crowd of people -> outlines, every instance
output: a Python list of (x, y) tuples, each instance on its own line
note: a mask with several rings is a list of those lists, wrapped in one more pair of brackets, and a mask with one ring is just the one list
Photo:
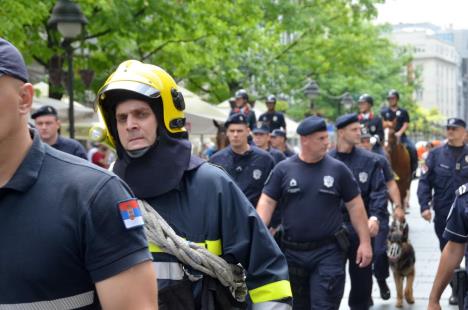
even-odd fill
[[(107, 146), (101, 145), (87, 154), (80, 144), (59, 134), (60, 122), (54, 107), (46, 106), (32, 114), (35, 130), (28, 122), (34, 92), (21, 53), (8, 41), (0, 39), (0, 215), (5, 220), (0, 229), (2, 277), (0, 281), (0, 308), (23, 309), (73, 308), (78, 309), (241, 309), (339, 309), (344, 292), (346, 262), (351, 282), (348, 304), (351, 309), (368, 309), (373, 303), (371, 295), (374, 275), (383, 300), (390, 299), (387, 241), (390, 218), (405, 223), (405, 205), (384, 150), (384, 124), (392, 124), (396, 137), (407, 146), (411, 159), (410, 170), (414, 172), (417, 165), (416, 149), (406, 134), (410, 118), (407, 111), (399, 106), (400, 93), (392, 89), (387, 95), (388, 105), (379, 113), (373, 114), (373, 97), (365, 93), (359, 100), (359, 112), (342, 115), (336, 119), (336, 147), (331, 148), (325, 119), (319, 116), (310, 116), (301, 121), (297, 129), (300, 146), (297, 154), (288, 146), (284, 115), (275, 110), (276, 98), (271, 94), (266, 100), (268, 111), (257, 118), (249, 104), (246, 90), (237, 90), (232, 111), (224, 124), (229, 144), (211, 155), (208, 162), (193, 154), (185, 126), (184, 99), (172, 77), (160, 67), (131, 60), (121, 63), (98, 91), (96, 106), (103, 119), (109, 143), (116, 153), (111, 173), (108, 169), (110, 161)], [(440, 309), (440, 296), (462, 258), (468, 233), (468, 216), (465, 211), (468, 176), (468, 148), (465, 143), (466, 123), (457, 117), (447, 121), (447, 142), (428, 153), (418, 189), (422, 218), (431, 220), (433, 209), (435, 229), (443, 254), (430, 299), (430, 309)], [(453, 293), (450, 303), (458, 302)]]

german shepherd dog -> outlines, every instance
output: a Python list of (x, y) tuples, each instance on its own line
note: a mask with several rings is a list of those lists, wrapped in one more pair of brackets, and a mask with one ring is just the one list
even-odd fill
[(406, 222), (402, 223), (396, 220), (394, 220), (391, 225), (388, 237), (388, 246), (387, 253), (394, 278), (396, 287), (397, 295), (396, 308), (403, 308), (403, 286), (404, 278), (406, 278), (406, 286), (404, 292), (404, 296), (408, 304), (414, 304), (413, 287), (415, 272), (415, 254), (413, 246), (410, 243), (408, 238), (409, 232), (409, 228)]

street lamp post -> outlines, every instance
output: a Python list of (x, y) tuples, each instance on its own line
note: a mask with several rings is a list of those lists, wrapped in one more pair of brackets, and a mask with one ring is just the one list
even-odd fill
[(73, 82), (74, 78), (73, 73), (73, 48), (71, 44), (75, 38), (81, 34), (84, 27), (87, 23), (87, 19), (82, 13), (78, 5), (70, 0), (58, 0), (52, 11), (52, 14), (48, 21), (48, 26), (52, 27), (56, 27), (64, 38), (62, 45), (67, 53), (68, 70), (67, 89), (69, 97), (69, 130), (70, 138), (74, 138), (75, 131), (74, 124), (74, 109), (73, 86)]
[(354, 103), (353, 97), (347, 92), (345, 92), (341, 97), (340, 104), (339, 102), (339, 107), (338, 112), (339, 110), (339, 115), (341, 114), (340, 112), (341, 108), (340, 110), (341, 105), (344, 107), (345, 111), (349, 111)]
[(303, 89), (304, 95), (310, 99), (310, 111), (312, 112), (314, 108), (314, 101), (318, 96), (320, 94), (320, 90), (319, 86), (316, 81), (315, 81), (312, 79), (310, 79)]

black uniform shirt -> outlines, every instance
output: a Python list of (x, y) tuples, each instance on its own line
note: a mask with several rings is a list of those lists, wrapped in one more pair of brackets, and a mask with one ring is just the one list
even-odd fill
[(360, 114), (359, 113), (358, 118), (361, 124), (362, 125), (366, 127), (369, 133), (373, 136), (377, 135), (382, 142), (384, 139), (384, 134), (382, 122), (381, 118), (377, 116), (372, 113), (366, 114), (368, 115)]
[(267, 149), (269, 150), (268, 151), (272, 156), (275, 162), (275, 164), (277, 164), (283, 160), (287, 159), (286, 158), (286, 155), (280, 151), (272, 147), (271, 147)]
[(455, 197), (456, 197), (452, 204), (450, 211), (447, 218), (447, 222), (443, 236), (445, 238), (448, 240), (459, 243), (468, 243), (468, 195), (466, 194), (468, 190), (468, 184), (464, 184), (456, 190)]
[[(94, 283), (111, 277), (137, 264), (151, 259), (142, 225), (126, 224), (133, 227), (127, 230), (120, 207), (136, 202), (127, 186), (114, 175), (83, 160), (56, 150), (40, 141), (39, 136), (35, 134), (32, 146), (21, 164), (10, 181), (0, 189), (0, 217), (2, 221), (0, 228), (0, 308), (11, 309), (43, 309), (44, 305), (39, 306), (39, 302), (49, 302), (46, 308), (62, 309), (67, 305), (74, 305), (74, 309), (100, 309)], [(60, 305), (53, 300), (65, 298)], [(136, 217), (138, 212), (134, 209)]]
[(429, 204), (431, 201), (433, 209), (437, 211), (448, 210), (455, 198), (455, 192), (458, 187), (468, 182), (468, 146), (458, 147), (454, 147), (446, 144), (430, 151), (422, 170), (423, 173), (419, 182), (417, 192), (419, 203), (421, 208), (421, 212), (429, 208)]
[(60, 134), (55, 144), (51, 145), (54, 148), (66, 153), (71, 154), (84, 159), (87, 160), (87, 156), (86, 152), (84, 148), (78, 141), (71, 139), (63, 137)]
[[(359, 148), (354, 147), (350, 153), (340, 153), (335, 150), (330, 151), (330, 155), (346, 164), (347, 167), (351, 170), (359, 185), (368, 216), (376, 216), (379, 221), (383, 221), (388, 216), (387, 205), (388, 200), (386, 184), (385, 183), (382, 169), (377, 159), (372, 152)], [(344, 220), (349, 224), (349, 218), (347, 215)]]
[(250, 146), (250, 150), (241, 155), (234, 152), (230, 145), (224, 149), (216, 153), (210, 158), (210, 162), (215, 164), (224, 168), (244, 193), (252, 204), (255, 207), (261, 194), (263, 186), (271, 170), (275, 164), (273, 157), (267, 152), (255, 146)]
[[(396, 118), (396, 125), (395, 130), (396, 132), (400, 130), (402, 127), (404, 123), (408, 123), (410, 122), (410, 118), (408, 113), (405, 109), (398, 107), (396, 111), (395, 110)], [(402, 134), (405, 135), (406, 135), (406, 133)]]
[(283, 224), (286, 239), (297, 242), (305, 242), (318, 241), (333, 236), (340, 228), (343, 222), (342, 213), (340, 207), (341, 201), (349, 202), (359, 194), (359, 187), (348, 168), (342, 163), (326, 155), (321, 161), (311, 164), (304, 162), (296, 155), (281, 162), (274, 168), (264, 187), (263, 192), (267, 195), (281, 204), (283, 215)]
[(286, 128), (286, 124), (283, 113), (275, 111), (271, 112), (266, 112), (261, 115), (260, 114), (259, 121), (269, 126), (271, 132), (275, 129), (284, 128), (282, 129)]

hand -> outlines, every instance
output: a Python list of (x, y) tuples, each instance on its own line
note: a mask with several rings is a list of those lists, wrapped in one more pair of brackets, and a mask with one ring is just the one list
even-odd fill
[(431, 209), (428, 209), (424, 210), (421, 214), (424, 219), (429, 222), (430, 222), (432, 218), (432, 214), (430, 210)]
[(377, 221), (373, 219), (369, 219), (368, 222), (368, 226), (370, 234), (371, 237), (375, 237), (378, 233), (379, 229), (379, 225), (378, 221)]
[(361, 242), (357, 250), (356, 257), (356, 264), (361, 268), (363, 268), (369, 265), (372, 261), (372, 248), (369, 242), (365, 243)]
[(269, 231), (272, 236), (276, 236), (274, 235), (279, 231), (280, 227), (279, 225), (278, 227), (274, 228), (275, 227), (271, 227), (270, 226)]
[(402, 134), (399, 130), (398, 132), (395, 132), (395, 136), (398, 138), (399, 138), (403, 135)]
[(405, 222), (405, 212), (403, 208), (399, 206), (394, 209), (394, 213), (393, 216), (398, 220), (401, 222)]
[(428, 310), (441, 310), (441, 307), (438, 301), (429, 301), (429, 303), (427, 309)]

